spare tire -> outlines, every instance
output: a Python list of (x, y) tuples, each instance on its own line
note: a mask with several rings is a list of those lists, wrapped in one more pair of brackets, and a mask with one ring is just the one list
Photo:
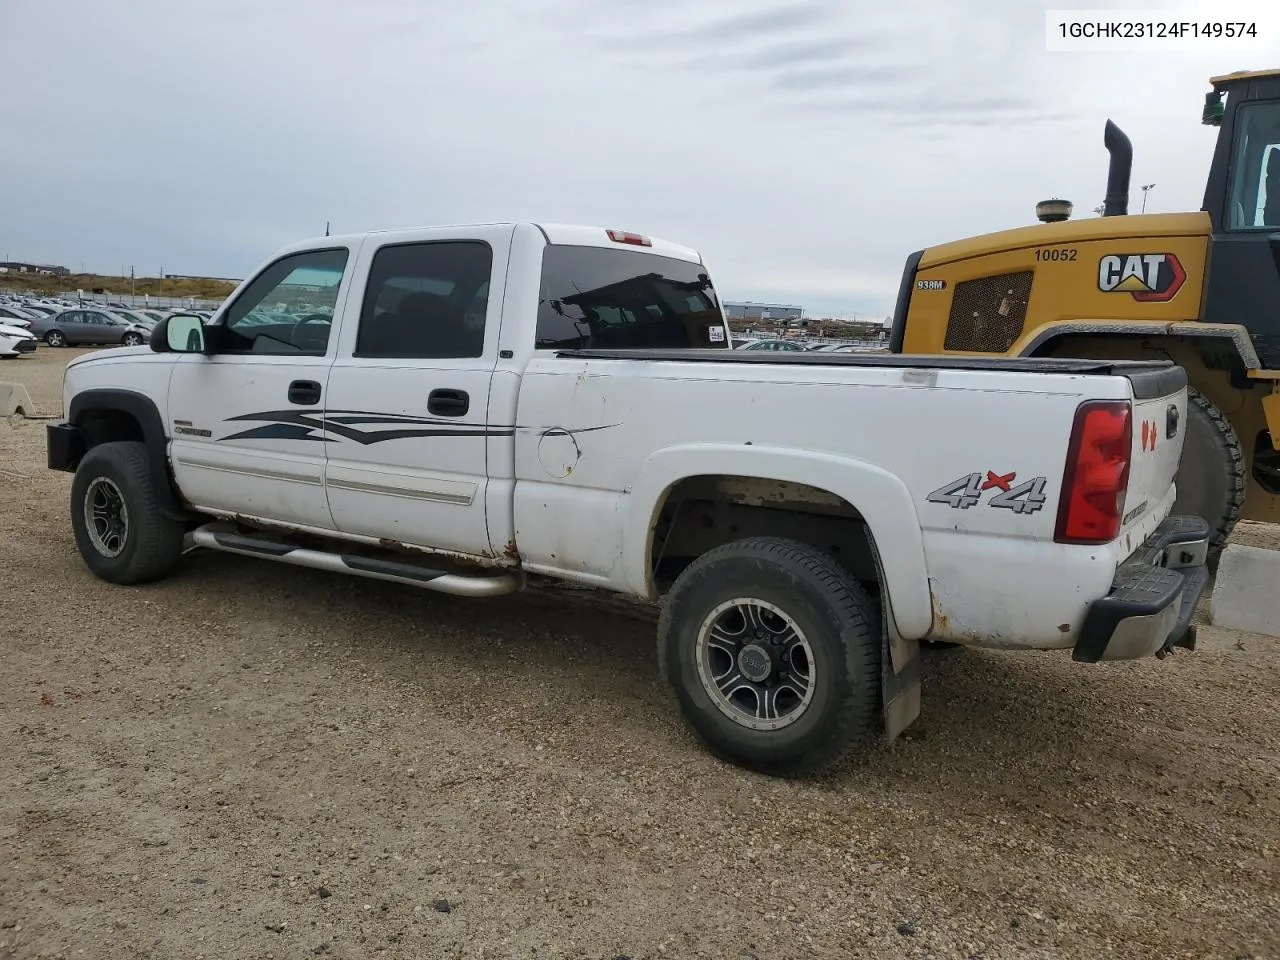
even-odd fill
[(1177, 492), (1173, 512), (1199, 515), (1208, 522), (1211, 532), (1209, 559), (1209, 569), (1216, 569), (1218, 558), (1239, 517), (1245, 493), (1246, 477), (1246, 461), (1239, 437), (1221, 410), (1196, 389), (1189, 387), (1184, 449), (1176, 480)]

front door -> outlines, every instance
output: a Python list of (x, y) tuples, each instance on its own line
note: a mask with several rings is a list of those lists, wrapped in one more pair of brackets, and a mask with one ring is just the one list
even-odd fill
[(120, 343), (123, 336), (124, 328), (116, 323), (109, 317), (101, 312), (87, 311), (81, 315), (87, 332), (87, 342), (103, 345)]
[(78, 311), (68, 316), (64, 331), (69, 342), (77, 344), (92, 344), (96, 345), (101, 343), (102, 329), (96, 314), (90, 311)]
[(342, 532), (475, 555), (491, 553), (485, 511), (487, 438), (492, 433), (513, 436), (511, 423), (491, 429), (487, 417), (502, 307), (500, 295), (490, 296), (490, 279), (505, 277), (512, 227), (471, 228), (465, 240), (441, 230), (379, 235), (362, 249), (355, 275), (367, 277), (361, 303), (351, 302), (347, 315), (359, 322), (344, 324), (339, 351), (331, 371), (324, 418), (330, 438), (325, 476), (335, 526)]
[(1249, 331), (1263, 368), (1280, 369), (1280, 99), (1243, 103), (1235, 110), (1229, 184), (1224, 209), (1218, 212), (1208, 266), (1202, 319), (1210, 322), (1243, 324)]
[(214, 513), (235, 514), (322, 530), (333, 530), (323, 479), (327, 440), (323, 427), (324, 393), (337, 337), (330, 335), (346, 291), (352, 250), (340, 244), (330, 248), (289, 254), (271, 263), (225, 308), (209, 333), (216, 354), (184, 356), (175, 363), (170, 386), (168, 426), (174, 475), (182, 492), (195, 506)]

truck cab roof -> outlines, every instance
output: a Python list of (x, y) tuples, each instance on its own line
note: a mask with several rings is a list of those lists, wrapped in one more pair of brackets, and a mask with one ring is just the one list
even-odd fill
[(464, 233), (479, 227), (509, 227), (513, 229), (523, 225), (530, 226), (539, 231), (548, 245), (589, 246), (611, 249), (621, 247), (700, 264), (704, 262), (701, 254), (692, 248), (648, 235), (620, 229), (586, 225), (522, 221), (500, 221), (463, 224), (448, 224), (407, 228), (390, 228), (347, 234), (315, 237), (281, 248), (280, 253), (320, 248), (337, 245), (355, 246), (368, 237), (374, 237), (394, 232), (409, 241), (417, 231), (437, 237), (443, 232)]

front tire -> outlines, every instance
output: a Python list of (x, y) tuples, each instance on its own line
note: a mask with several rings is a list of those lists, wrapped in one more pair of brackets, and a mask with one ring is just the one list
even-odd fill
[(44, 340), (48, 346), (55, 347), (67, 346), (67, 342), (65, 336), (61, 331), (55, 330), (51, 330), (46, 333)]
[(143, 343), (143, 338), (135, 332), (130, 332), (125, 334), (122, 340), (122, 344), (129, 347), (138, 346)]
[(783, 776), (808, 772), (833, 762), (855, 743), (869, 741), (883, 730), (880, 715), (880, 628), (875, 604), (861, 586), (829, 556), (800, 542), (764, 536), (741, 540), (708, 551), (682, 572), (667, 595), (658, 626), (659, 665), (690, 725), (713, 752), (732, 762), (763, 773)]
[(1245, 494), (1246, 462), (1240, 441), (1229, 421), (1219, 408), (1197, 390), (1189, 388), (1183, 455), (1175, 479), (1177, 491), (1173, 512), (1199, 515), (1208, 522), (1211, 532), (1208, 566), (1215, 571), (1222, 550), (1239, 517)]
[(183, 548), (184, 526), (161, 513), (158, 494), (153, 485), (146, 446), (136, 441), (105, 443), (91, 448), (79, 463), (72, 485), (70, 505), (72, 526), (77, 547), (86, 564), (95, 575), (109, 582), (126, 585), (139, 584), (161, 579), (176, 566)]

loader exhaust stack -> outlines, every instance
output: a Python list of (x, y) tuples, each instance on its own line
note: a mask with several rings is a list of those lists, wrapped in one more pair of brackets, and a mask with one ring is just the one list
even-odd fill
[(1105, 127), (1104, 144), (1110, 155), (1110, 159), (1103, 216), (1127, 215), (1130, 187), (1130, 177), (1132, 165), (1132, 145), (1126, 134), (1112, 121), (1108, 120)]

